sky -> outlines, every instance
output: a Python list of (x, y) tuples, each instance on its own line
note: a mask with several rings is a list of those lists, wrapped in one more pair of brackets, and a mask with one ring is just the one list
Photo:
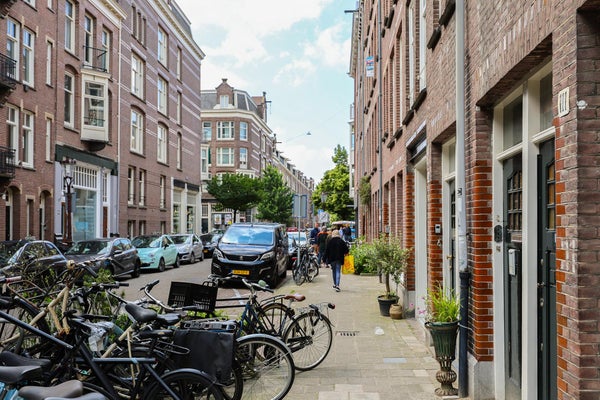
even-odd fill
[(353, 81), (349, 76), (352, 15), (343, 11), (356, 8), (356, 0), (175, 0), (190, 21), (194, 39), (205, 54), (201, 69), (201, 86), (203, 90), (213, 90), (225, 77), (233, 88), (245, 91), (252, 96), (261, 96), (265, 91), (268, 102), (267, 124), (277, 136), (277, 147), (301, 172), (319, 182), (325, 171), (333, 168), (332, 158), (335, 147), (339, 144), (349, 149), (349, 126), (350, 110), (353, 99)]

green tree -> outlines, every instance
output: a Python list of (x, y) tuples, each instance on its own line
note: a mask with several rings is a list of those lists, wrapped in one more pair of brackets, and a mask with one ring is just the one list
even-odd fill
[(292, 207), (293, 193), (289, 187), (284, 183), (282, 175), (275, 167), (269, 165), (265, 170), (262, 179), (262, 186), (264, 195), (257, 207), (258, 212), (257, 219), (288, 224), (292, 214)]
[[(348, 154), (346, 148), (338, 144), (335, 149), (332, 159), (335, 165), (333, 169), (325, 171), (322, 179), (316, 187), (312, 197), (312, 201), (316, 209), (322, 209), (328, 212), (332, 219), (349, 220), (353, 219), (354, 211), (352, 207), (347, 206), (354, 203), (349, 194), (349, 175)], [(325, 203), (322, 200), (322, 195), (326, 195)]]
[(258, 178), (254, 178), (240, 174), (224, 174), (220, 176), (215, 176), (207, 183), (207, 192), (214, 197), (217, 202), (224, 208), (228, 208), (234, 210), (233, 221), (236, 220), (237, 211), (245, 211), (257, 205), (261, 199), (262, 189), (262, 181)]

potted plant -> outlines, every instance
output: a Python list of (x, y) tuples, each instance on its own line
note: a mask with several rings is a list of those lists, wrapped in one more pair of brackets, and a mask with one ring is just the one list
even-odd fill
[[(389, 311), (390, 305), (398, 302), (397, 289), (402, 279), (402, 275), (406, 270), (411, 250), (403, 247), (400, 238), (396, 236), (388, 236), (383, 234), (371, 242), (372, 252), (369, 261), (372, 267), (376, 267), (380, 274), (383, 276), (385, 285), (385, 293), (378, 297), (381, 315), (386, 316), (390, 316)], [(396, 285), (393, 291), (389, 281), (393, 281)]]
[(457, 389), (452, 386), (457, 377), (456, 373), (452, 370), (451, 365), (455, 358), (456, 340), (458, 332), (458, 324), (460, 316), (460, 305), (459, 300), (456, 294), (453, 290), (445, 290), (441, 285), (437, 285), (434, 290), (429, 292), (426, 301), (427, 306), (425, 327), (429, 330), (433, 341), (436, 359), (440, 365), (440, 370), (436, 374), (436, 378), (442, 387), (435, 389), (436, 396), (453, 396), (458, 393)]

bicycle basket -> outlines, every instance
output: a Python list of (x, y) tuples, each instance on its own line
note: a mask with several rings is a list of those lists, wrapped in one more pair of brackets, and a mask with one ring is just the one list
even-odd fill
[(198, 284), (187, 282), (171, 282), (171, 285), (168, 298), (168, 304), (175, 307), (194, 306), (198, 308), (198, 311), (210, 312), (214, 311), (218, 288), (217, 284), (210, 282), (205, 282), (202, 284)]
[(233, 360), (233, 353), (235, 337), (233, 333), (229, 332), (219, 332), (208, 330), (186, 329), (176, 329), (174, 337), (174, 343), (179, 346), (185, 347), (191, 350), (187, 355), (178, 355), (174, 356), (174, 361), (178, 367), (189, 368), (194, 368), (204, 372), (216, 378), (219, 382), (224, 383), (228, 381), (231, 377), (231, 371)]

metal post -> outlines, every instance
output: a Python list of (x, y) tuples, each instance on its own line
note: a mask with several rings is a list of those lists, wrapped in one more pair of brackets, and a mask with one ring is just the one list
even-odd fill
[(73, 181), (72, 170), (72, 166), (76, 164), (76, 160), (68, 157), (64, 157), (60, 164), (63, 165), (64, 171), (63, 183), (65, 188), (66, 216), (65, 225), (65, 229), (63, 241), (66, 245), (70, 247), (73, 241), (72, 238), (72, 198), (73, 190), (72, 192)]

